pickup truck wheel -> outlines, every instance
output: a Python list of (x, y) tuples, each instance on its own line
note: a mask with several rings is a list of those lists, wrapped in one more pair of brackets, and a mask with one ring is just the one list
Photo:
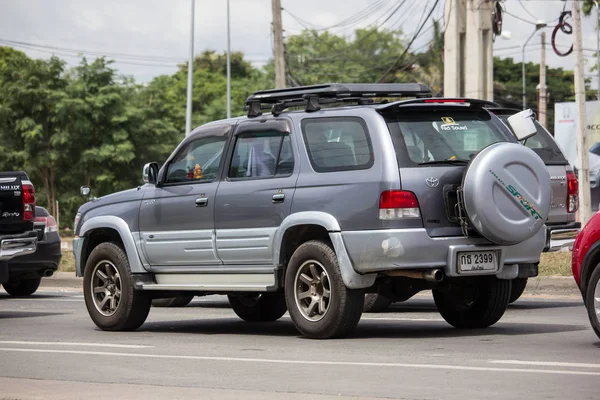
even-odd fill
[(391, 305), (393, 301), (389, 298), (385, 296), (378, 293), (368, 293), (365, 295), (365, 299), (363, 311), (369, 313), (380, 312), (385, 310)]
[(41, 282), (41, 278), (35, 278), (31, 279), (26, 279), (11, 281), (7, 282), (3, 284), (4, 289), (9, 295), (14, 296), (28, 296), (36, 292)]
[(287, 266), (285, 277), (285, 296), (289, 312), (292, 320), (297, 329), (306, 337), (322, 339), (345, 337), (356, 327), (360, 319), (364, 304), (364, 290), (357, 290), (349, 289), (344, 285), (336, 255), (330, 246), (320, 241), (309, 241), (298, 247), (292, 256)]
[(498, 279), (494, 276), (473, 278), (460, 278), (448, 284), (433, 290), (434, 301), (442, 317), (452, 326), (463, 329), (475, 329), (488, 327), (499, 321), (507, 308), (511, 291), (511, 281)]
[(152, 299), (147, 293), (134, 289), (129, 263), (125, 253), (116, 243), (106, 242), (98, 245), (91, 253), (86, 264), (83, 283), (85, 303), (91, 318), (100, 329), (110, 331), (123, 331), (134, 330), (143, 324), (146, 319), (150, 309)]
[(511, 293), (509, 303), (512, 303), (519, 299), (523, 293), (526, 287), (528, 279), (526, 278), (516, 278), (512, 280), (512, 282)]
[(194, 296), (180, 296), (176, 297), (164, 298), (152, 299), (152, 307), (163, 307), (174, 308), (183, 307), (189, 304), (193, 300)]
[(276, 321), (284, 315), (287, 310), (285, 298), (283, 294), (279, 293), (263, 293), (265, 294), (245, 295), (228, 295), (228, 299), (233, 310), (242, 320), (249, 322), (269, 322)]
[(592, 273), (586, 289), (585, 298), (585, 304), (590, 322), (593, 329), (597, 336), (600, 338), (600, 264), (598, 264)]

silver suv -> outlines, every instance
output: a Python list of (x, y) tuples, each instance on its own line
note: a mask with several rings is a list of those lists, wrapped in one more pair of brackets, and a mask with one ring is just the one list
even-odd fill
[[(91, 201), (81, 207), (76, 218), (74, 247), (78, 276), (84, 276), (84, 294), (88, 312), (97, 326), (105, 330), (133, 330), (144, 323), (153, 299), (226, 293), (235, 313), (248, 322), (276, 321), (287, 312), (300, 333), (311, 338), (345, 337), (360, 321), (366, 291), (411, 296), (421, 290), (431, 289), (438, 309), (447, 322), (458, 328), (484, 328), (498, 322), (508, 306), (512, 279), (519, 275), (519, 264), (537, 263), (546, 242), (545, 222), (550, 210), (550, 178), (542, 160), (530, 149), (519, 144), (507, 126), (483, 107), (490, 103), (469, 99), (430, 99), (430, 89), (420, 84), (333, 84), (256, 92), (246, 100), (248, 116), (203, 124), (184, 139), (160, 169), (156, 162), (144, 166), (144, 186)], [(536, 133), (528, 110), (511, 117), (510, 124), (519, 138)], [(390, 102), (389, 98), (414, 98)]]

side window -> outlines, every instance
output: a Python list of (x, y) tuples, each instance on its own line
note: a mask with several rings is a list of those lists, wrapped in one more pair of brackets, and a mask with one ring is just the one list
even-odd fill
[(229, 178), (264, 178), (289, 175), (293, 172), (294, 162), (290, 136), (275, 131), (259, 132), (240, 133), (237, 138), (229, 171)]
[(302, 121), (302, 129), (305, 142), (312, 167), (317, 172), (326, 172), (367, 169), (373, 165), (374, 161), (372, 146), (364, 121), (359, 118), (341, 118), (306, 119)]
[(227, 139), (226, 137), (202, 137), (192, 141), (180, 151), (168, 166), (167, 170), (165, 183), (195, 182), (212, 181), (218, 177), (220, 164)]

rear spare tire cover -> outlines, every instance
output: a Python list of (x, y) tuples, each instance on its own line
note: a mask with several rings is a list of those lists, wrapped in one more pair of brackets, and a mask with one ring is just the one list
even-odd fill
[(541, 158), (529, 148), (521, 144), (504, 142), (490, 145), (477, 154), (469, 164), (463, 178), (462, 182), (465, 211), (472, 225), (482, 236), (495, 243), (505, 245), (513, 245), (524, 241), (534, 236), (544, 225), (550, 209), (551, 197), (551, 185), (549, 173)]

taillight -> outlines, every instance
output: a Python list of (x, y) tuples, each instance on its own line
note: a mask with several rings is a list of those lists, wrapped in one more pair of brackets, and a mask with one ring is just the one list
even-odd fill
[(578, 198), (578, 183), (577, 176), (573, 172), (569, 171), (567, 173), (567, 184), (568, 188), (567, 201), (567, 212), (571, 213), (577, 211), (579, 203)]
[(36, 217), (35, 220), (36, 223), (43, 223), (45, 226), (45, 232), (47, 233), (52, 232), (56, 232), (58, 231), (58, 227), (55, 219), (51, 216), (46, 216), (48, 217)]
[(420, 218), (421, 216), (418, 202), (414, 193), (408, 191), (392, 190), (381, 192), (379, 207), (379, 218), (383, 220), (392, 220), (408, 218)]
[(23, 221), (33, 221), (35, 217), (35, 192), (34, 187), (32, 183), (28, 181), (22, 181), (22, 192), (23, 214)]

